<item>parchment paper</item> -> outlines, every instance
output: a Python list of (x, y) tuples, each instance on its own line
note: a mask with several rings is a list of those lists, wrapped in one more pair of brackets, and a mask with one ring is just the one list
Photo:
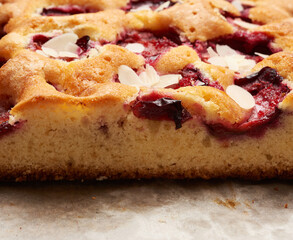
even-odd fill
[(239, 181), (203, 181), (195, 180), (189, 181), (154, 180), (150, 181), (106, 181), (94, 183), (41, 183), (19, 184), (0, 184), (0, 239), (18, 239), (27, 240), (60, 239), (64, 240), (93, 239), (105, 239), (118, 240), (137, 239), (141, 240), (154, 239), (158, 240), (167, 239), (178, 239), (182, 240), (197, 239), (284, 239), (288, 240), (293, 238), (293, 182), (269, 181), (256, 183)]

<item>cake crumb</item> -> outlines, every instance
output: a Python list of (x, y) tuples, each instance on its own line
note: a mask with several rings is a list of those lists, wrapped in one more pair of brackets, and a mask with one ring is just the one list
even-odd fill
[(279, 191), (279, 188), (277, 187), (274, 188), (275, 191)]
[(288, 204), (286, 203), (284, 206), (284, 208), (288, 209), (286, 208), (288, 208)]
[(217, 198), (215, 201), (218, 205), (220, 205), (224, 206), (228, 208), (235, 209), (236, 207), (236, 206), (240, 205), (240, 203), (234, 199), (225, 199), (224, 201), (220, 199)]
[(94, 200), (96, 200), (96, 197), (94, 196), (91, 198)]

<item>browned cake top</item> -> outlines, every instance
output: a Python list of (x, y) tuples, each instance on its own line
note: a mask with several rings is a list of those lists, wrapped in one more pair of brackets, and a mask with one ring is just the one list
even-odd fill
[(203, 0), (168, 1), (154, 0), (150, 1), (102, 0), (31, 0), (2, 1), (0, 13), (0, 22), (5, 25), (4, 30), (5, 34), (0, 41), (0, 56), (3, 62), (9, 61), (0, 69), (0, 97), (4, 105), (13, 105), (10, 113), (16, 116), (22, 110), (39, 101), (58, 102), (71, 102), (93, 106), (106, 101), (110, 106), (113, 102), (129, 105), (138, 117), (149, 118), (141, 109), (141, 105), (152, 104), (160, 108), (170, 100), (179, 102), (188, 113), (189, 118), (194, 117), (211, 124), (219, 123), (230, 129), (237, 128), (244, 130), (259, 120), (274, 115), (277, 110), (292, 111), (293, 52), (293, 17), (293, 3), (283, 0), (277, 2), (270, 0), (247, 1)]

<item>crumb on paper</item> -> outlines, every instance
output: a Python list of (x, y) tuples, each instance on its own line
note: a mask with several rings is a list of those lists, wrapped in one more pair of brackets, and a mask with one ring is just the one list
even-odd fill
[(288, 209), (286, 208), (288, 208), (288, 204), (286, 203), (284, 206), (284, 208)]
[(239, 202), (234, 199), (225, 199), (224, 201), (218, 198), (214, 201), (219, 205), (224, 206), (231, 209), (235, 209), (236, 207), (236, 206), (240, 205), (240, 202)]
[(96, 200), (96, 197), (94, 196), (93, 195), (92, 200)]
[(279, 188), (277, 187), (274, 188), (275, 191), (279, 191)]

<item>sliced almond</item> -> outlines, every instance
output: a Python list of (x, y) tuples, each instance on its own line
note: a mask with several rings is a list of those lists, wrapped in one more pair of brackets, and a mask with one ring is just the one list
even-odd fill
[(54, 49), (48, 47), (42, 46), (42, 51), (47, 55), (55, 58), (59, 57), (59, 56), (58, 52)]
[(235, 71), (239, 71), (239, 60), (242, 61), (240, 60), (241, 56), (240, 55), (240, 59), (237, 55), (233, 55), (231, 56), (226, 56), (225, 59), (226, 64), (227, 62), (227, 67), (232, 70)]
[(259, 25), (245, 22), (240, 19), (235, 19), (233, 22), (237, 25), (245, 29), (252, 30), (257, 29), (255, 28), (259, 27)]
[(79, 49), (80, 49), (80, 47), (74, 43), (70, 42), (69, 42), (62, 51), (70, 52), (76, 54), (77, 54)]
[(227, 67), (227, 65), (226, 61), (224, 57), (216, 56), (214, 57), (212, 57), (207, 60), (208, 62), (214, 65), (223, 67)]
[(261, 57), (265, 59), (266, 58), (270, 56), (268, 55), (256, 52), (254, 54)]
[(37, 53), (44, 56), (48, 57), (47, 53), (46, 55), (42, 50), (36, 50), (36, 54)]
[(130, 12), (135, 12), (139, 11), (150, 10), (151, 11), (152, 10), (149, 5), (141, 5), (141, 6), (135, 9), (131, 9)]
[(43, 47), (49, 48), (53, 49), (58, 52), (60, 51), (64, 51), (69, 43), (75, 44), (78, 39), (78, 37), (76, 34), (72, 33), (66, 33), (51, 39), (44, 44)]
[(121, 65), (118, 69), (118, 76), (120, 83), (132, 86), (142, 86), (143, 84), (138, 76), (134, 71), (134, 70), (129, 67), (125, 65)]
[(172, 85), (180, 83), (179, 82), (181, 78), (182, 80), (182, 76), (179, 74), (167, 74), (169, 75), (164, 75), (160, 77), (160, 81), (156, 84), (153, 86), (159, 88), (164, 88)]
[(64, 51), (60, 51), (59, 53), (59, 57), (70, 58), (77, 58), (80, 57), (76, 54), (71, 52)]
[(130, 43), (126, 45), (125, 48), (132, 52), (137, 53), (142, 53), (145, 49), (144, 45), (139, 43)]
[(243, 88), (240, 87), (236, 85), (231, 85), (227, 87), (226, 91), (227, 95), (231, 97), (240, 107), (244, 109), (249, 110), (255, 107), (255, 100), (251, 94)]
[(147, 64), (146, 67), (146, 71), (145, 71), (147, 74), (149, 78), (151, 85), (155, 85), (156, 84), (160, 81), (160, 77), (157, 72), (151, 65)]
[(242, 12), (244, 9), (241, 2), (238, 0), (234, 0), (230, 3), (236, 8), (238, 8), (236, 9), (240, 12)]
[(210, 57), (215, 57), (219, 56), (213, 49), (212, 47), (208, 47), (207, 50), (208, 53)]
[(170, 1), (168, 1), (162, 4), (157, 8), (156, 9), (155, 11), (158, 12), (163, 10), (169, 7), (170, 5)]
[(227, 45), (218, 45), (217, 43), (216, 48), (216, 50), (218, 54), (219, 55), (225, 57), (223, 56), (238, 55), (238, 53), (233, 49)]

